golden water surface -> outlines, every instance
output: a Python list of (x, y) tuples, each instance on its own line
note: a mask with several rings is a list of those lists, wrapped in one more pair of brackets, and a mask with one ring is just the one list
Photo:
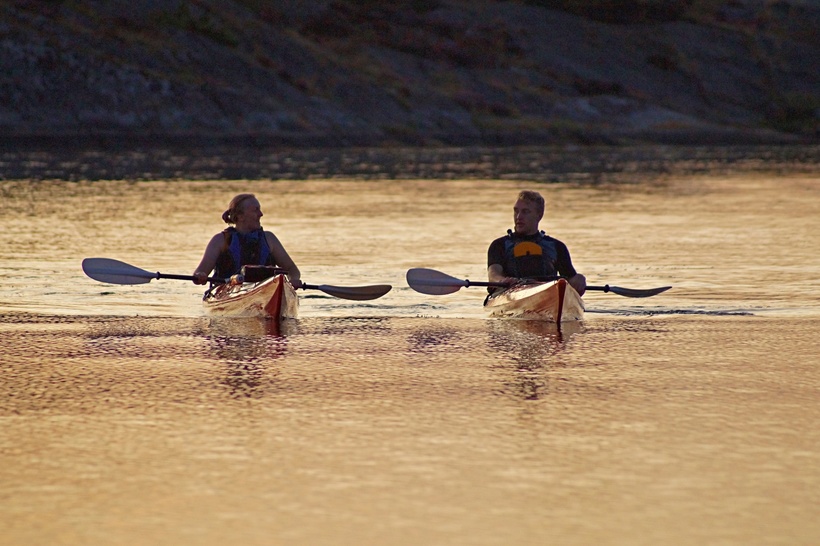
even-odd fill
[[(0, 276), (0, 544), (166, 545), (285, 544), (507, 545), (576, 544), (819, 544), (820, 536), (820, 169), (770, 170), (762, 166), (737, 172), (708, 165), (675, 176), (637, 176), (628, 183), (542, 183), (497, 179), (407, 180), (335, 179), (288, 180), (0, 181)], [(83, 257), (112, 257), (155, 272), (191, 274), (209, 238), (224, 227), (219, 217), (234, 193), (255, 192), (264, 211), (263, 225), (276, 233), (312, 284), (393, 284), (393, 291), (373, 302), (353, 302), (302, 290), (300, 318), (280, 324), (254, 319), (216, 320), (203, 315), (200, 287), (184, 281), (158, 280), (138, 286), (103, 285), (82, 275)], [(585, 321), (561, 329), (535, 322), (487, 319), (482, 310), (483, 288), (466, 288), (447, 296), (424, 296), (407, 287), (403, 274), (411, 267), (430, 267), (464, 279), (485, 280), (486, 246), (511, 226), (515, 193), (524, 187), (540, 190), (549, 202), (542, 228), (568, 244), (576, 267), (593, 283), (638, 288), (673, 285), (671, 291), (643, 300), (590, 291)]]

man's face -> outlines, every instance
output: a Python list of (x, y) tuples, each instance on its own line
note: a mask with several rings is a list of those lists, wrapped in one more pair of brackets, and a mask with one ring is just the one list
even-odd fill
[(514, 206), (514, 218), (515, 232), (522, 235), (530, 235), (537, 232), (540, 219), (542, 215), (538, 211), (535, 203), (527, 200), (519, 199)]

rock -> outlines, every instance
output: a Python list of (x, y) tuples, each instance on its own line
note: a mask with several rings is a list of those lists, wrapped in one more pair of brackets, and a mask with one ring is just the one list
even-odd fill
[(692, 1), (689, 8), (635, 13), (625, 22), (599, 21), (572, 13), (572, 1), (564, 12), (539, 6), (542, 2), (480, 2), (431, 0), (409, 3), (293, 0), (272, 4), (225, 0), (127, 2), (95, 0), (79, 3), (20, 0), (0, 6), (0, 136), (11, 144), (21, 138), (121, 138), (150, 135), (153, 142), (252, 138), (256, 141), (343, 145), (432, 144), (657, 141), (788, 141), (817, 139), (820, 104), (820, 74), (813, 63), (820, 57), (820, 9), (808, 2), (726, 2), (711, 11)]

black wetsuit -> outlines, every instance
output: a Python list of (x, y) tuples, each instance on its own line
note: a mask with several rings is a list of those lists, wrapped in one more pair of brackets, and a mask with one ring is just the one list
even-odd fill
[(572, 264), (569, 252), (565, 244), (541, 232), (523, 237), (508, 230), (508, 234), (493, 241), (488, 250), (488, 267), (494, 264), (501, 264), (504, 276), (541, 281), (545, 281), (557, 275), (568, 279), (578, 274)]

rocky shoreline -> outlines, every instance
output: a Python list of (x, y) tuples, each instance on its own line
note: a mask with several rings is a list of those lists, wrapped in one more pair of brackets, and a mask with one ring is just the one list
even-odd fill
[(213, 146), (286, 147), (504, 146), (582, 144), (772, 144), (817, 142), (820, 123), (820, 78), (814, 59), (820, 57), (820, 9), (810, 2), (741, 0), (725, 1), (654, 2), (671, 9), (604, 20), (573, 8), (584, 3), (532, 1), (515, 2), (438, 0), (376, 3), (347, 0), (284, 0), (271, 4), (242, 0), (90, 1), (82, 2), (15, 0), (0, 7), (0, 149), (60, 149), (191, 148)]
[(307, 180), (311, 179), (394, 180), (423, 179), (427, 180), (484, 179), (522, 181), (534, 183), (627, 184), (650, 177), (660, 182), (669, 177), (696, 176), (700, 173), (736, 175), (740, 174), (776, 176), (781, 173), (817, 175), (820, 162), (820, 145), (751, 145), (709, 146), (650, 145), (610, 146), (605, 145), (422, 147), (274, 147), (212, 144), (207, 146), (177, 148), (156, 146), (113, 149), (77, 148), (32, 149), (0, 152), (0, 182), (121, 180), (128, 181), (172, 180)]

